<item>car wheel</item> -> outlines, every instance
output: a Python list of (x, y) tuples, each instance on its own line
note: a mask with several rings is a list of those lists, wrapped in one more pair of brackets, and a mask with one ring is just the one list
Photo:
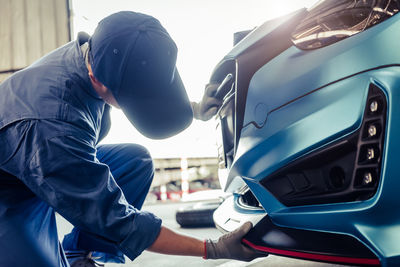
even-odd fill
[(207, 202), (205, 203), (198, 203), (194, 205), (187, 207), (180, 208), (176, 213), (176, 220), (178, 224), (182, 227), (211, 227), (215, 226), (213, 219), (213, 215), (214, 211), (218, 208), (221, 203), (219, 202)]

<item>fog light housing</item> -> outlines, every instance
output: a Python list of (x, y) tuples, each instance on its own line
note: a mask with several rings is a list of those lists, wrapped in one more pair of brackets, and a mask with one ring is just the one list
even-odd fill
[(364, 172), (364, 175), (362, 183), (364, 185), (368, 185), (372, 183), (373, 182), (373, 178), (371, 173), (370, 172), (366, 172), (365, 174)]
[(373, 148), (368, 148), (367, 151), (367, 159), (369, 160), (373, 160), (375, 157), (375, 153)]
[(379, 108), (378, 102), (375, 100), (371, 102), (370, 105), (370, 111), (373, 113), (377, 111), (378, 111), (378, 106)]
[(377, 130), (376, 126), (372, 124), (372, 126), (371, 124), (368, 128), (368, 135), (369, 137), (373, 137), (377, 135)]
[(374, 140), (378, 140), (381, 134), (382, 128), (381, 122), (379, 116), (378, 118), (371, 121), (368, 121), (365, 126), (363, 133), (363, 140), (365, 141)]

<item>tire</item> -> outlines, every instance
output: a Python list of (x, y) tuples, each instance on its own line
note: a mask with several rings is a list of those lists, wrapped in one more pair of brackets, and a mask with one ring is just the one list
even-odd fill
[(215, 225), (213, 219), (213, 214), (215, 210), (219, 207), (220, 203), (210, 202), (212, 203), (199, 203), (195, 205), (179, 209), (176, 213), (176, 220), (179, 225), (184, 228), (203, 227), (214, 227)]

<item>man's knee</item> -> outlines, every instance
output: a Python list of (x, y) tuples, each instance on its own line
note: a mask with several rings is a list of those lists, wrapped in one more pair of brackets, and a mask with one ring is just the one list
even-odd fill
[(124, 153), (126, 158), (127, 158), (127, 162), (130, 162), (130, 166), (134, 172), (139, 172), (145, 174), (143, 178), (148, 179), (151, 184), (154, 174), (154, 167), (153, 160), (148, 150), (143, 146), (136, 144), (124, 144), (124, 149), (120, 152)]
[(153, 179), (154, 171), (153, 161), (149, 152), (145, 147), (137, 144), (107, 144), (98, 146), (97, 153), (98, 160), (102, 163), (108, 165), (113, 176), (116, 181), (124, 191), (130, 191), (135, 190), (135, 188), (149, 187)]
[(118, 164), (119, 166), (114, 174), (113, 172), (114, 177), (124, 193), (126, 198), (129, 203), (140, 209), (151, 185), (154, 174), (154, 170), (153, 161), (149, 152), (146, 148), (140, 145), (132, 144), (124, 144), (120, 147), (119, 156), (122, 161)]
[(148, 150), (144, 146), (137, 144), (131, 144), (127, 143), (129, 144), (121, 144), (122, 147), (120, 151), (126, 155), (130, 155), (134, 157), (137, 157), (145, 159), (152, 159), (150, 154)]

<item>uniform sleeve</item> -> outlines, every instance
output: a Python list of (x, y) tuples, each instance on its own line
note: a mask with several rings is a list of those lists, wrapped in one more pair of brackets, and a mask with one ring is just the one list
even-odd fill
[(59, 213), (74, 225), (84, 230), (101, 236), (114, 243), (132, 260), (139, 255), (154, 242), (160, 232), (161, 220), (151, 213), (140, 211), (127, 203), (123, 193), (114, 180), (107, 165), (98, 162), (95, 156), (95, 148), (89, 143), (74, 136), (57, 136), (42, 141), (27, 163), (21, 179), (33, 192), (55, 209)]

